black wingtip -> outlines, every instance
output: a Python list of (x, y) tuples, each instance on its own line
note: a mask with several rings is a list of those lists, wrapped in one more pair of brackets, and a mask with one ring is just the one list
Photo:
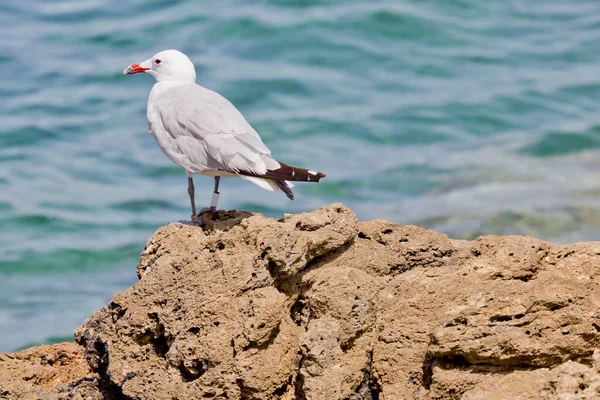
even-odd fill
[(291, 200), (293, 201), (294, 199), (294, 195), (292, 191), (287, 185), (285, 181), (276, 181), (276, 183), (280, 190), (282, 190), (287, 197)]

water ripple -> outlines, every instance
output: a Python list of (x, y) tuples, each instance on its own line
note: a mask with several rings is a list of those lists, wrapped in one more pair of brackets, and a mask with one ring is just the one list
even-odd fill
[[(532, 2), (441, 1), (316, 1), (216, 2), (206, 7), (192, 0), (133, 0), (125, 7), (115, 0), (52, 1), (34, 0), (27, 2), (4, 2), (0, 6), (0, 23), (7, 27), (0, 56), (4, 79), (0, 84), (0, 165), (0, 230), (11, 233), (0, 237), (0, 352), (68, 335), (88, 314), (135, 280), (133, 267), (147, 237), (161, 225), (189, 217), (186, 174), (162, 155), (146, 128), (145, 109), (153, 78), (143, 75), (122, 77), (123, 68), (168, 47), (187, 52), (197, 66), (198, 82), (227, 96), (255, 128), (278, 159), (328, 173), (321, 185), (296, 185), (296, 202), (237, 180), (222, 180), (222, 208), (241, 208), (275, 217), (340, 201), (356, 211), (360, 219), (381, 218), (438, 229), (454, 237), (473, 237), (482, 233), (529, 234), (555, 241), (597, 240), (600, 184), (600, 115), (598, 111), (600, 48), (600, 3), (588, 0)], [(197, 205), (209, 202), (213, 179), (196, 176)], [(71, 304), (82, 304), (79, 315)]]

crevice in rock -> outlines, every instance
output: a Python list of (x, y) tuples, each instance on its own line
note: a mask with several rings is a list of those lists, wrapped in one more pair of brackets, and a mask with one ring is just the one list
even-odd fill
[(135, 373), (137, 372), (128, 372), (123, 378), (119, 384), (118, 386), (121, 387), (129, 380), (133, 379), (137, 374)]
[(358, 238), (362, 239), (371, 240), (371, 239), (368, 235), (361, 231), (359, 231), (357, 235)]
[(428, 390), (431, 388), (433, 377), (433, 370), (434, 364), (440, 366), (445, 369), (464, 369), (475, 364), (469, 363), (462, 355), (451, 355), (440, 357), (435, 357), (428, 353), (425, 358), (423, 363), (422, 370), (423, 371), (422, 380), (423, 387)]
[(261, 258), (268, 260), (267, 269), (273, 280), (273, 286), (280, 292), (290, 297), (297, 297), (299, 293), (304, 292), (301, 286), (302, 277), (309, 272), (317, 268), (326, 263), (330, 263), (334, 260), (339, 257), (352, 246), (353, 242), (352, 240), (328, 252), (313, 258), (305, 264), (305, 266), (292, 275), (282, 274), (279, 267), (275, 261), (269, 258), (268, 253), (262, 252)]
[(279, 387), (272, 392), (273, 396), (283, 396), (287, 391), (289, 386), (293, 384), (294, 377), (293, 373), (284, 384)]
[(148, 261), (142, 266), (142, 261), (138, 264), (137, 271), (138, 279), (140, 279), (141, 280), (146, 271), (152, 268), (153, 266), (160, 257), (158, 257)]
[(295, 225), (295, 229), (302, 231), (313, 232), (326, 227), (333, 224), (335, 222), (331, 221), (326, 221), (321, 224), (317, 225), (313, 225), (307, 224), (306, 225), (304, 221), (298, 221)]
[[(502, 322), (506, 322), (515, 320), (519, 320), (525, 317), (527, 315), (523, 313), (517, 313), (519, 314), (511, 315), (492, 315), (489, 319), (490, 323)], [(519, 326), (526, 325), (530, 322), (524, 322), (526, 323), (518, 324)]]
[(103, 400), (133, 400), (133, 398), (125, 395), (121, 387), (113, 382), (107, 377), (101, 376), (98, 387), (103, 396)]
[(345, 400), (379, 400), (382, 390), (376, 378), (372, 375), (373, 363), (373, 350), (371, 350), (367, 353), (368, 357), (368, 361), (364, 371), (364, 374), (361, 382), (355, 390), (353, 394), (346, 398)]
[(433, 375), (433, 365), (434, 359), (428, 352), (424, 359), (422, 366), (422, 385), (425, 389), (429, 390), (431, 386)]
[(294, 395), (294, 400), (307, 400), (306, 395), (304, 391), (304, 377), (302, 374), (302, 368), (304, 361), (305, 357), (303, 353), (301, 347), (298, 351), (298, 356), (299, 356), (296, 369), (297, 373), (293, 381)]
[(445, 323), (441, 325), (444, 327), (452, 327), (460, 325), (466, 326), (468, 325), (468, 321), (466, 317), (463, 315), (461, 315), (456, 317), (452, 320)]
[(523, 270), (521, 274), (513, 276), (512, 279), (517, 280), (523, 281), (524, 282), (528, 282), (536, 278), (538, 273), (539, 267), (534, 265), (533, 264), (530, 268)]
[(232, 348), (233, 353), (232, 354), (234, 359), (237, 355), (237, 353), (235, 345), (235, 341), (232, 337), (230, 344)]
[(165, 327), (163, 323), (159, 321), (157, 313), (150, 313), (148, 315), (156, 324), (153, 330), (148, 329), (133, 336), (133, 341), (141, 346), (152, 345), (154, 352), (157, 356), (164, 358), (169, 350), (172, 343), (172, 338), (165, 334)]
[(519, 280), (524, 282), (528, 282), (533, 279), (535, 277), (533, 273), (529, 274), (526, 274), (513, 277), (514, 280)]
[(304, 378), (301, 373), (298, 373), (294, 382), (294, 388), (295, 400), (308, 400), (306, 399), (306, 395), (304, 392)]
[[(274, 281), (275, 286), (278, 282), (278, 275), (277, 277), (279, 271), (278, 270), (277, 263), (276, 265), (275, 261), (269, 259), (267, 265), (267, 269)], [(264, 251), (261, 255), (261, 258), (267, 257), (266, 256)]]
[(299, 271), (299, 272), (304, 274), (314, 269), (319, 267), (325, 263), (330, 263), (334, 260), (339, 257), (349, 249), (353, 244), (353, 240), (348, 241), (350, 242), (345, 243), (338, 247), (330, 251), (320, 255), (313, 258), (306, 264), (304, 268)]
[(513, 316), (507, 315), (494, 315), (489, 318), (489, 320), (491, 323), (500, 322), (505, 322), (509, 321), (513, 319)]
[(567, 252), (563, 254), (558, 254), (556, 257), (557, 259), (566, 258), (576, 253), (574, 252), (576, 251), (572, 250)]
[(100, 341), (99, 339), (94, 342), (94, 348), (98, 362), (97, 363), (97, 368), (96, 372), (101, 376), (105, 375), (108, 367), (109, 361), (108, 349), (106, 343)]
[(567, 301), (557, 300), (550, 301), (540, 300), (536, 300), (524, 313), (543, 311), (541, 310), (555, 311), (567, 307), (571, 304)]
[(197, 379), (206, 373), (208, 370), (210, 363), (207, 359), (197, 359), (191, 361), (191, 366), (186, 366), (183, 361), (180, 362), (179, 367), (180, 374), (183, 382), (191, 382)]
[(249, 344), (243, 349), (245, 350), (249, 348), (255, 348), (259, 350), (263, 350), (267, 348), (274, 343), (275, 340), (280, 332), (280, 328), (279, 325), (273, 329), (268, 339), (263, 343), (259, 344), (255, 341), (250, 341)]
[(451, 257), (455, 250), (453, 249), (441, 249), (429, 246), (417, 249), (407, 249), (405, 253), (398, 258), (398, 262), (389, 265), (390, 271), (388, 275), (395, 276), (417, 268), (422, 268), (431, 267), (436, 268), (444, 266), (446, 263), (445, 258)]
[(156, 325), (155, 329), (151, 334), (149, 341), (152, 344), (155, 354), (160, 357), (164, 358), (169, 350), (172, 340), (169, 339), (165, 333), (165, 328), (164, 324), (160, 321), (157, 313), (150, 313), (149, 316), (152, 319), (156, 321)]
[(352, 349), (354, 346), (355, 341), (359, 339), (368, 329), (361, 329), (363, 330), (358, 330), (355, 334), (347, 340), (341, 343), (340, 346), (341, 350), (345, 353)]
[(150, 339), (151, 344), (152, 343), (155, 353), (159, 356), (164, 358), (169, 350), (170, 346), (164, 333), (164, 326), (161, 322), (159, 325), (159, 331), (158, 335)]
[(310, 305), (307, 299), (300, 294), (290, 309), (290, 316), (292, 320), (298, 326), (302, 326), (306, 327), (309, 321), (311, 316)]
[(468, 361), (464, 356), (457, 354), (452, 354), (441, 356), (435, 356), (429, 353), (425, 357), (422, 368), (422, 384), (425, 389), (430, 389), (433, 379), (433, 370), (435, 366), (445, 370), (460, 369), (473, 369), (472, 372), (491, 374), (503, 374), (514, 371), (531, 371), (543, 368), (553, 368), (560, 364), (569, 361), (573, 361), (590, 366), (592, 365), (591, 358), (593, 353), (581, 355), (567, 359), (553, 358), (544, 363), (540, 362), (534, 363), (527, 362), (526, 357), (523, 357), (521, 362), (508, 363), (507, 360), (501, 360), (497, 363), (473, 363)]
[(410, 266), (406, 264), (408, 263), (395, 263), (391, 265), (389, 265), (390, 270), (389, 275), (392, 277), (396, 276), (408, 271), (413, 268)]
[(280, 274), (279, 269), (275, 261), (269, 260), (267, 265), (267, 269), (270, 275), (273, 280), (273, 285), (279, 292), (284, 294), (289, 297), (296, 296), (299, 291), (300, 293), (300, 276), (297, 274), (288, 277), (282, 274)]
[[(69, 388), (74, 388), (88, 382), (92, 384), (93, 386), (98, 387), (100, 382), (100, 377), (96, 375), (92, 376), (85, 376), (77, 380), (70, 383), (68, 384)], [(0, 392), (0, 394), (8, 394), (8, 392)]]
[(124, 316), (128, 308), (124, 308), (119, 304), (113, 301), (112, 301), (108, 304), (108, 308), (111, 314), (114, 323), (115, 322), (116, 322)]
[[(428, 246), (417, 249), (408, 249), (406, 252), (406, 259), (409, 264), (408, 269), (412, 269), (416, 267), (430, 267), (441, 267), (445, 262), (438, 260), (444, 258), (451, 257), (454, 252), (454, 249), (441, 249), (437, 247)], [(433, 259), (427, 258), (429, 254)]]
[[(116, 384), (109, 379), (105, 374), (104, 376), (86, 376), (73, 382), (68, 385), (69, 389), (72, 390), (82, 386), (90, 385), (100, 392), (103, 400), (132, 400), (134, 399), (124, 394), (121, 386)], [(0, 395), (4, 396), (4, 395), (8, 396), (8, 392), (4, 393), (0, 392)], [(71, 396), (67, 397), (71, 399)], [(1, 399), (6, 397), (0, 397)]]
[(243, 379), (238, 378), (237, 380), (236, 378), (236, 383), (240, 391), (240, 398), (243, 399), (252, 399), (256, 397), (253, 395), (259, 392), (257, 389), (250, 388), (246, 386), (245, 385)]

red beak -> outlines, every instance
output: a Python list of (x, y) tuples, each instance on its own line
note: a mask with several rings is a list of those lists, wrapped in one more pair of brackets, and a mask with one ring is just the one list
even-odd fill
[(137, 63), (133, 64), (132, 64), (123, 71), (123, 75), (131, 74), (142, 73), (148, 70), (148, 68), (143, 68)]

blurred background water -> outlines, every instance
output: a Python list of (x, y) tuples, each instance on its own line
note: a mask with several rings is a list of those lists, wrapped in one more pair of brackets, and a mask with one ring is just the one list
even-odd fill
[[(320, 185), (297, 184), (295, 203), (240, 180), (224, 180), (220, 206), (260, 212), (270, 216), (308, 210), (340, 200), (363, 219), (382, 218), (436, 229), (456, 238), (473, 238), (482, 234), (527, 234), (558, 243), (600, 239), (600, 3), (596, 0), (497, 1), (463, 0), (334, 0), (210, 1), (25, 0), (0, 2), (0, 351), (11, 351), (28, 345), (72, 339), (72, 331), (96, 309), (136, 281), (135, 266), (147, 238), (161, 225), (189, 217), (185, 172), (164, 157), (148, 133), (144, 111), (153, 80), (150, 76), (121, 76), (123, 68), (171, 47), (187, 53), (196, 65), (199, 83), (225, 95), (239, 108), (279, 159), (329, 174)], [(197, 203), (209, 203), (212, 178), (196, 178)]]

